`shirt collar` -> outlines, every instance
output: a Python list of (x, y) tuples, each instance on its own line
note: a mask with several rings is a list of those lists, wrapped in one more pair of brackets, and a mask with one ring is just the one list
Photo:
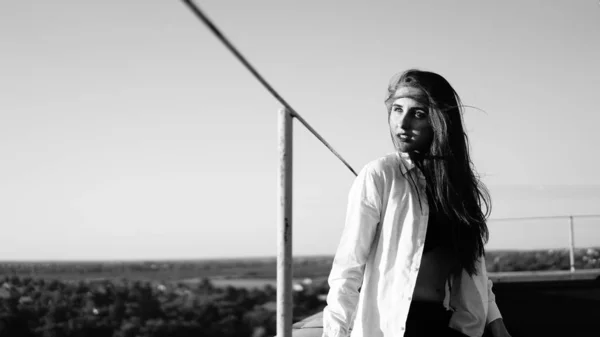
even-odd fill
[(401, 172), (403, 175), (405, 174), (416, 167), (414, 163), (410, 158), (408, 153), (404, 152), (397, 152), (398, 156), (400, 160), (400, 166)]

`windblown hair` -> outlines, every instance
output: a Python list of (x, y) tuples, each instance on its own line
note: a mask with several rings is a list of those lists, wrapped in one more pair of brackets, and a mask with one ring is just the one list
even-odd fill
[(484, 257), (485, 251), (484, 247), (488, 240), (489, 236), (486, 220), (491, 211), (491, 200), (487, 190), (475, 172), (469, 153), (468, 138), (463, 126), (461, 101), (457, 93), (445, 78), (435, 73), (412, 69), (394, 76), (390, 82), (386, 99), (386, 103), (389, 115), (394, 95), (399, 88), (406, 86), (420, 89), (425, 95), (428, 101), (429, 112), (428, 116), (434, 134), (432, 143), (428, 152), (420, 153), (413, 152), (408, 155), (426, 178), (426, 190), (430, 211), (435, 213), (437, 221), (443, 221), (442, 225), (449, 225), (452, 239), (451, 245), (458, 257), (459, 263), (470, 275), (477, 274), (476, 261)]

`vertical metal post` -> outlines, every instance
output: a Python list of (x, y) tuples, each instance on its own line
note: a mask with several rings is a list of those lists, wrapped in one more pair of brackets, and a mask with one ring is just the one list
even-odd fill
[(574, 239), (574, 225), (573, 216), (569, 216), (569, 236), (570, 244), (569, 249), (570, 257), (570, 271), (573, 272), (575, 271), (574, 252), (574, 246), (575, 248)]
[(292, 115), (284, 108), (280, 108), (279, 113), (278, 133), (279, 141), (278, 195), (277, 251), (277, 337), (292, 337), (292, 322), (293, 308), (292, 303), (293, 299), (292, 294), (292, 144), (293, 131), (292, 124)]

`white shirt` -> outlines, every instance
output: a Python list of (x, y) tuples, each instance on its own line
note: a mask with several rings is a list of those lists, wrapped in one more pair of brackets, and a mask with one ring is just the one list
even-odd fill
[[(393, 153), (369, 163), (360, 171), (351, 188), (349, 195), (345, 227), (334, 260), (328, 281), (330, 288), (327, 298), (327, 305), (323, 313), (323, 337), (403, 337), (406, 321), (419, 270), (427, 230), (429, 211), (426, 198), (424, 177), (405, 154)], [(487, 323), (501, 317), (492, 290), (492, 282), (488, 279), (485, 266), (485, 259), (481, 258), (478, 263), (478, 274), (471, 277), (464, 269), (461, 275), (450, 278), (446, 285), (444, 306), (453, 311), (449, 326), (471, 337), (482, 336)], [(407, 179), (410, 175), (422, 194)]]

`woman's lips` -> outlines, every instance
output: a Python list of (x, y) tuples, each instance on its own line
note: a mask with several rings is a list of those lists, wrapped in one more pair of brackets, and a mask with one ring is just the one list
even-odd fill
[(410, 136), (407, 134), (398, 134), (397, 137), (398, 137), (400, 141), (407, 142), (412, 140), (412, 136)]

